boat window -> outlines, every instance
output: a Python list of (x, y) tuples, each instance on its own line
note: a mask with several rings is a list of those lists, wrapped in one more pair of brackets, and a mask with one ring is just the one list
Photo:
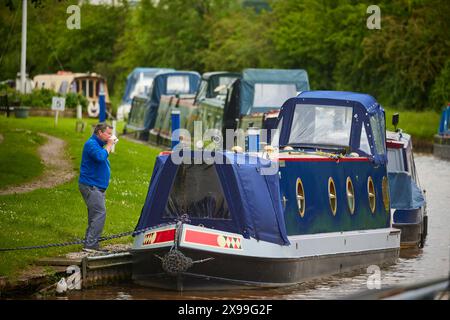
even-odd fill
[(273, 107), (280, 108), (287, 99), (297, 96), (296, 84), (268, 84), (256, 83), (254, 89), (253, 107), (257, 108), (260, 107)]
[(94, 85), (93, 80), (86, 80), (88, 81), (89, 89), (89, 97), (92, 98), (94, 97)]
[(187, 213), (190, 218), (205, 219), (231, 219), (230, 212), (214, 165), (183, 165), (178, 166), (176, 177), (171, 191), (168, 200), (163, 217), (166, 218), (176, 218)]
[(202, 80), (200, 85), (197, 97), (197, 101), (199, 101), (205, 98), (206, 98), (207, 93), (208, 83), (206, 80)]
[(377, 113), (377, 114), (371, 116), (370, 118), (370, 122), (371, 126), (377, 154), (384, 154), (386, 153), (385, 148), (385, 138), (384, 121), (384, 117), (381, 113)]
[(388, 172), (392, 172), (405, 171), (404, 165), (403, 154), (402, 149), (387, 148), (387, 159), (388, 157), (387, 170)]
[(174, 94), (178, 93), (180, 94), (185, 93), (189, 93), (190, 89), (189, 84), (189, 77), (187, 76), (169, 76), (167, 79), (167, 94)]
[(355, 210), (355, 196), (354, 189), (352, 181), (350, 177), (347, 177), (346, 184), (346, 190), (347, 198), (348, 208), (351, 214), (353, 214)]
[(272, 138), (271, 145), (274, 147), (278, 147), (279, 145), (279, 141), (281, 130), (283, 123), (283, 118), (280, 119), (275, 132)]
[(319, 144), (345, 146), (349, 146), (350, 142), (350, 136), (352, 121), (352, 107), (311, 105), (303, 104), (297, 104), (295, 110), (288, 144)]
[(83, 96), (85, 96), (86, 98), (87, 86), (86, 81), (83, 80), (81, 81), (82, 85), (82, 92)]
[(62, 81), (62, 83), (61, 84), (58, 92), (61, 94), (63, 94), (67, 93), (68, 89), (68, 81)]
[(360, 150), (364, 151), (365, 153), (369, 155), (372, 154), (371, 151), (369, 143), (369, 138), (368, 140), (367, 132), (365, 128), (366, 125), (363, 121), (362, 126), (360, 141)]
[(297, 179), (296, 188), (296, 194), (298, 209), (298, 211), (301, 217), (303, 218), (305, 213), (305, 195), (303, 186), (302, 182), (300, 178)]

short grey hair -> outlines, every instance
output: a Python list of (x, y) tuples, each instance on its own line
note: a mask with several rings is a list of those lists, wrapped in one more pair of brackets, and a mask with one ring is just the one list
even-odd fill
[(105, 132), (108, 128), (113, 129), (113, 126), (110, 125), (105, 123), (98, 123), (97, 125), (96, 123), (94, 130), (94, 134), (96, 134), (99, 132), (97, 131)]

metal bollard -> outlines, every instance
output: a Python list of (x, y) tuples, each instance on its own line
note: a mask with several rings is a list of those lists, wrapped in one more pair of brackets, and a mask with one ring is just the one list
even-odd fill
[(260, 131), (258, 128), (254, 127), (250, 127), (249, 129), (248, 127), (248, 152), (259, 152), (260, 138)]

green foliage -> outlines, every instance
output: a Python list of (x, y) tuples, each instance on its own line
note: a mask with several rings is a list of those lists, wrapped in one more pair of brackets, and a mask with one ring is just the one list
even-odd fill
[(431, 107), (435, 110), (439, 112), (450, 103), (450, 59), (448, 59), (445, 65), (440, 74), (436, 80), (432, 88), (430, 102), (431, 100)]
[[(450, 39), (448, 35), (450, 28), (450, 4), (443, 0), (380, 0), (377, 4), (381, 9), (381, 30), (369, 30), (366, 25), (368, 3), (352, 0), (269, 0), (272, 10), (256, 10), (246, 7), (246, 0), (143, 0), (131, 8), (125, 0), (123, 6), (101, 6), (86, 4), (81, 5), (81, 30), (69, 30), (66, 26), (67, 15), (66, 8), (71, 4), (79, 4), (76, 0), (58, 1), (37, 1), (29, 7), (27, 68), (31, 75), (67, 70), (75, 72), (95, 71), (107, 77), (110, 96), (118, 102), (124, 92), (126, 77), (134, 67), (169, 67), (202, 72), (220, 70), (240, 71), (244, 68), (302, 68), (308, 70), (312, 89), (350, 90), (370, 93), (385, 105), (407, 109), (439, 109), (448, 100), (449, 84), (448, 54), (450, 50)], [(10, 0), (12, 11), (0, 3), (0, 38), (5, 40), (0, 46), (0, 73), (3, 79), (14, 79), (20, 66), (20, 1)]]
[(75, 108), (79, 105), (83, 106), (82, 107), (82, 110), (87, 110), (88, 102), (87, 98), (80, 94), (71, 92), (71, 93), (66, 94), (65, 99), (65, 107), (68, 108)]

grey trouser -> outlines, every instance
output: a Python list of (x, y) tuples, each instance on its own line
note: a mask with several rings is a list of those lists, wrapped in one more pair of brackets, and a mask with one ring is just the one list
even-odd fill
[(79, 189), (87, 206), (88, 212), (88, 225), (85, 236), (85, 242), (84, 247), (98, 249), (99, 246), (98, 241), (101, 236), (105, 222), (106, 217), (105, 196), (105, 192), (94, 186), (90, 186), (79, 183)]

